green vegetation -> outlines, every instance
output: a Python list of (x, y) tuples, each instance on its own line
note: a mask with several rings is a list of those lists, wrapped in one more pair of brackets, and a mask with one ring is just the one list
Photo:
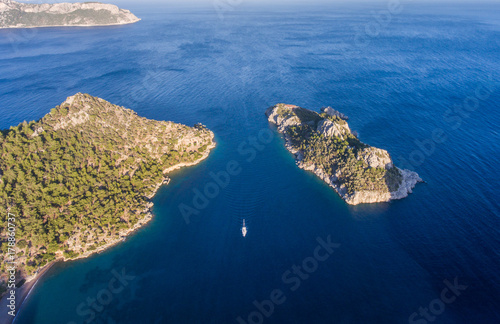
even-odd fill
[(23, 25), (30, 26), (47, 26), (64, 25), (69, 23), (74, 24), (80, 24), (85, 25), (91, 20), (92, 24), (101, 25), (119, 23), (119, 16), (114, 16), (107, 10), (87, 10), (79, 9), (70, 13), (64, 14), (60, 14), (44, 12), (28, 12), (13, 10), (6, 12), (3, 17), (3, 24), (7, 26)]
[(294, 109), (293, 111), (296, 116), (297, 116), (302, 123), (313, 125), (315, 127), (322, 120), (321, 116), (317, 113), (310, 110), (298, 107), (299, 108)]
[(320, 121), (327, 118), (342, 125), (346, 121), (336, 116), (332, 117), (325, 114), (319, 114), (303, 108), (296, 108), (288, 111), (280, 106), (282, 114), (297, 115), (301, 121), (301, 124), (287, 127), (284, 131), (289, 138), (291, 145), (302, 153), (303, 157), (302, 162), (307, 165), (313, 164), (320, 168), (330, 176), (337, 176), (339, 184), (345, 186), (348, 194), (352, 194), (356, 191), (369, 190), (387, 192), (392, 192), (398, 189), (402, 179), (400, 171), (394, 167), (387, 169), (382, 167), (372, 168), (362, 157), (365, 149), (371, 147), (361, 142), (353, 133), (346, 133), (343, 137), (331, 136), (325, 136), (317, 131), (317, 126)]
[(290, 110), (285, 108), (281, 105), (277, 107), (277, 113), (280, 117), (285, 118), (287, 118), (293, 115)]
[[(17, 247), (20, 252), (20, 265), (28, 273), (63, 255), (71, 259), (104, 244), (112, 238), (116, 239), (120, 230), (129, 229), (145, 216), (150, 206), (149, 198), (167, 178), (163, 170), (180, 163), (189, 163), (198, 159), (206, 153), (214, 135), (204, 127), (193, 128), (171, 122), (155, 121), (140, 117), (133, 111), (113, 105), (101, 99), (82, 94), (78, 94), (54, 109), (39, 121), (26, 122), (1, 132), (0, 137), (0, 211), (1, 225), (5, 224), (8, 212), (15, 214), (17, 221), (16, 237), (18, 241)], [(2, 253), (7, 253), (6, 229), (0, 227), (0, 237)], [(2, 273), (5, 266), (2, 261)]]
[(332, 121), (341, 125), (347, 124), (346, 120), (341, 118), (342, 117), (337, 116), (333, 116), (329, 115), (326, 113), (322, 113), (318, 115), (323, 119), (327, 119)]

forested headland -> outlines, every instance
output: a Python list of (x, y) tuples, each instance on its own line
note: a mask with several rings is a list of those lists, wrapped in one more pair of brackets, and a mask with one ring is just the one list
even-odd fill
[(69, 259), (86, 255), (120, 239), (129, 230), (141, 224), (150, 213), (151, 204), (150, 200), (160, 185), (168, 181), (166, 170), (173, 167), (193, 164), (207, 156), (213, 145), (213, 133), (201, 124), (190, 127), (172, 122), (151, 120), (138, 116), (134, 111), (114, 105), (102, 99), (85, 94), (77, 94), (53, 109), (39, 121), (25, 122), (0, 132), (0, 235), (2, 254), (1, 273), (5, 274), (6, 266), (4, 262), (8, 251), (7, 236), (7, 218), (9, 213), (15, 215), (17, 265), (23, 276), (30, 275), (49, 262), (62, 257)]

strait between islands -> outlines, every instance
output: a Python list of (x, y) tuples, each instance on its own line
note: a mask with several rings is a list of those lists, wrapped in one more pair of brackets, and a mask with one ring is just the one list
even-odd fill
[[(16, 217), (16, 238), (17, 284), (28, 282), (20, 290), (20, 302), (40, 275), (56, 260), (69, 260), (83, 258), (112, 246), (152, 219), (152, 198), (160, 186), (169, 182), (168, 173), (173, 170), (198, 163), (207, 157), (215, 145), (213, 132), (201, 124), (191, 127), (171, 122), (150, 120), (139, 116), (131, 110), (114, 105), (102, 99), (78, 92), (38, 121), (24, 122), (0, 133), (0, 217), (4, 225), (10, 212)], [(385, 202), (406, 197), (421, 178), (414, 172), (395, 167), (388, 152), (362, 143), (350, 129), (345, 116), (330, 108), (324, 108), (320, 114), (294, 105), (279, 104), (265, 111), (269, 121), (284, 135), (286, 148), (294, 154), (299, 167), (313, 172), (331, 186), (349, 204)], [(0, 236), (2, 247), (0, 294), (6, 291), (6, 258), (8, 258), (7, 229), (2, 226)]]

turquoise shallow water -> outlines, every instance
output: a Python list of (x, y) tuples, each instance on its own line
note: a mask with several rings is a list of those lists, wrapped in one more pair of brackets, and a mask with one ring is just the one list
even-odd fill
[[(374, 22), (371, 10), (381, 10), (383, 5), (367, 9), (359, 6), (290, 9), (283, 14), (272, 10), (249, 10), (243, 5), (220, 19), (213, 10), (177, 11), (137, 8), (141, 23), (111, 28), (37, 29), (30, 31), (0, 31), (0, 64), (1, 128), (40, 117), (75, 92), (85, 92), (133, 109), (145, 117), (189, 124), (202, 122), (216, 133), (217, 146), (208, 159), (196, 166), (174, 172), (170, 185), (162, 187), (155, 197), (154, 219), (119, 246), (84, 260), (55, 265), (37, 285), (14, 323), (238, 323), (238, 318), (255, 323), (412, 323), (410, 317), (422, 307), (435, 310), (428, 319), (417, 313), (414, 323), (498, 323), (500, 319), (500, 235), (498, 174), (499, 142), (499, 27), (488, 13), (499, 5), (460, 7), (439, 11), (434, 7), (407, 8), (362, 45), (355, 42), (356, 30)], [(297, 168), (280, 138), (264, 117), (264, 110), (279, 101), (316, 109), (330, 104), (350, 117), (350, 126), (368, 144), (389, 150), (398, 165), (406, 164), (425, 179), (407, 199), (386, 204), (347, 206), (330, 188), (313, 175)], [(178, 205), (193, 205), (194, 189), (202, 190), (214, 180), (209, 173), (225, 170), (230, 161), (236, 161), (241, 171), (186, 224)], [(442, 291), (456, 278), (464, 290), (450, 303), (439, 302)], [(315, 249), (329, 239), (337, 245), (327, 259), (314, 264)], [(447, 139), (442, 143), (427, 144), (440, 129)], [(279, 305), (268, 306), (274, 290), (281, 292)], [(290, 274), (294, 265), (305, 266), (311, 273)], [(246, 219), (249, 234), (243, 239), (240, 230), (242, 219)], [(272, 139), (258, 140), (259, 135), (273, 134)], [(251, 144), (254, 137), (258, 139), (253, 150)]]

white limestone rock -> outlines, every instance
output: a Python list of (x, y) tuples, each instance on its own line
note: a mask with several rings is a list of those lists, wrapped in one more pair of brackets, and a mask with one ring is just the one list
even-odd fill
[(333, 137), (333, 136), (337, 137), (344, 138), (344, 136), (351, 133), (351, 131), (347, 123), (342, 123), (334, 122), (330, 120), (326, 119), (325, 119), (318, 123), (317, 131), (323, 135)]
[(134, 23), (140, 20), (128, 10), (121, 9), (115, 5), (96, 2), (74, 3), (37, 4), (23, 3), (7, 0), (0, 0), (0, 28), (20, 28), (43, 27), (68, 26), (95, 26), (118, 25)]
[(393, 163), (389, 153), (385, 150), (373, 147), (369, 147), (364, 149), (358, 154), (357, 159), (360, 160), (364, 160), (370, 167), (375, 168), (382, 168), (389, 169), (393, 167)]

